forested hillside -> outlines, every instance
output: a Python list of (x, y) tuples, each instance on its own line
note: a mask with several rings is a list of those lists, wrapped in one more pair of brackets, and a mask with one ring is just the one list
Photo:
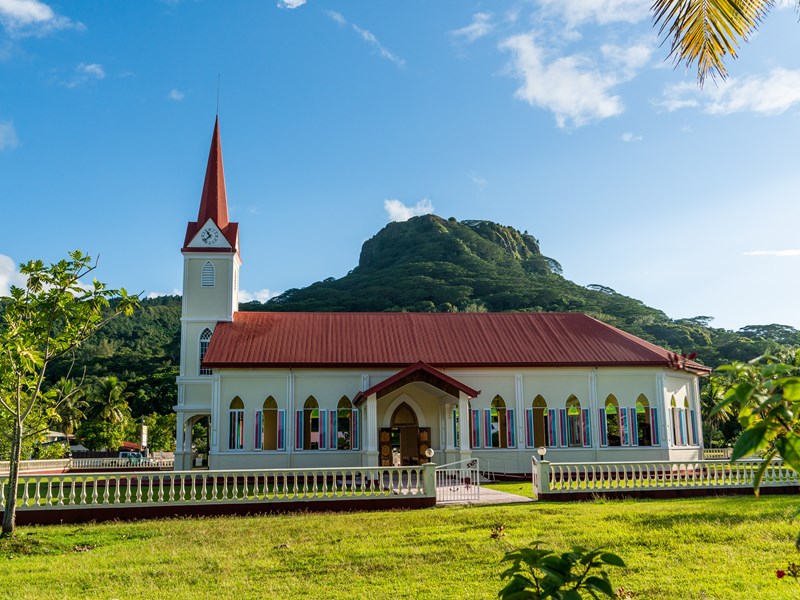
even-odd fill
[[(601, 285), (580, 286), (562, 277), (558, 262), (543, 255), (534, 236), (487, 221), (455, 221), (428, 215), (388, 225), (363, 245), (358, 266), (341, 279), (327, 279), (301, 289), (292, 289), (266, 303), (243, 303), (240, 310), (318, 311), (580, 311), (677, 352), (698, 352), (698, 359), (711, 366), (734, 360), (747, 360), (769, 349), (800, 345), (800, 331), (780, 325), (748, 326), (736, 332), (710, 327), (710, 316), (673, 320), (659, 310)], [(117, 319), (81, 348), (73, 373), (85, 371), (89, 378), (99, 379), (115, 375), (124, 385), (133, 418), (155, 412), (166, 415), (176, 401), (175, 378), (178, 372), (180, 332), (180, 298), (175, 296), (143, 300), (141, 309), (133, 317)], [(54, 382), (66, 372), (66, 363), (49, 373)]]

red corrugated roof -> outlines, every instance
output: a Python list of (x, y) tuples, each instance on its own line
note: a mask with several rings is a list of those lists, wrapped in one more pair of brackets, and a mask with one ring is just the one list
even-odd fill
[[(302, 313), (236, 312), (233, 321), (217, 323), (203, 366), (224, 368), (307, 367), (405, 367), (421, 361), (438, 368), (452, 367), (639, 366), (673, 366), (671, 352), (580, 313)], [(688, 360), (685, 367), (705, 372), (711, 369)]]

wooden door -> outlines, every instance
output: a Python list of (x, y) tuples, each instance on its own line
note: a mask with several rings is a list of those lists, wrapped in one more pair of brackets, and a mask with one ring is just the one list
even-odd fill
[(380, 466), (392, 466), (391, 430), (391, 428), (381, 428), (379, 434), (380, 460)]
[(431, 428), (419, 428), (418, 433), (418, 464), (425, 464), (429, 462), (429, 460), (425, 453), (430, 447), (431, 441)]

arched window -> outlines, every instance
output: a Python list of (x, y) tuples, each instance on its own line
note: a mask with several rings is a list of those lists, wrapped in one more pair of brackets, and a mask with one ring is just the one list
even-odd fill
[(566, 423), (567, 445), (570, 447), (579, 447), (588, 445), (584, 429), (584, 417), (580, 402), (576, 396), (572, 395), (567, 399), (566, 406)]
[(606, 399), (605, 404), (605, 434), (604, 445), (612, 447), (617, 447), (622, 446), (623, 437), (621, 427), (621, 420), (620, 409), (618, 401), (614, 395), (610, 394)]
[(636, 401), (636, 425), (638, 437), (638, 446), (650, 446), (655, 445), (653, 441), (655, 439), (653, 435), (653, 421), (654, 421), (648, 399), (644, 394), (640, 394)]
[(332, 438), (329, 448), (336, 450), (353, 450), (358, 448), (358, 428), (357, 430), (358, 420), (357, 409), (354, 409), (351, 401), (347, 396), (343, 396), (339, 401), (337, 405), (337, 409), (332, 419), (331, 428), (330, 429)]
[(527, 446), (530, 447), (554, 446), (552, 430), (554, 425), (551, 415), (548, 411), (546, 400), (541, 395), (537, 395), (534, 399), (532, 409), (528, 409), (526, 419)]
[(207, 352), (210, 341), (212, 336), (212, 332), (209, 328), (205, 328), (202, 332), (199, 339), (199, 375), (212, 375), (212, 369), (202, 367), (202, 362)]
[(242, 450), (244, 447), (244, 404), (240, 397), (236, 396), (231, 402), (229, 408), (229, 450)]
[(262, 408), (256, 411), (255, 436), (255, 450), (285, 450), (285, 411), (279, 410), (276, 400), (270, 395), (264, 402)]
[(696, 445), (698, 440), (695, 419), (695, 411), (690, 409), (690, 405), (688, 397), (684, 399), (683, 417), (684, 415), (684, 425), (686, 430), (684, 437), (687, 445)]
[(303, 450), (318, 450), (321, 446), (321, 433), (320, 431), (321, 423), (319, 406), (317, 401), (313, 396), (309, 396), (303, 405), (301, 427), (299, 432)]
[(502, 397), (497, 394), (492, 401), (490, 411), (489, 427), (491, 443), (491, 447), (498, 448), (508, 448), (507, 433), (507, 412), (505, 403)]
[(215, 285), (215, 269), (214, 265), (210, 261), (206, 261), (203, 265), (201, 271), (201, 287), (205, 288), (214, 287)]

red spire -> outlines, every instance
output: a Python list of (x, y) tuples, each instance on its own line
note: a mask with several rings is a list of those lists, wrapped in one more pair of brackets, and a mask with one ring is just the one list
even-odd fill
[(219, 131), (218, 116), (215, 123), (209, 155), (197, 223), (201, 226), (209, 219), (213, 220), (220, 229), (225, 229), (229, 223), (221, 145)]

